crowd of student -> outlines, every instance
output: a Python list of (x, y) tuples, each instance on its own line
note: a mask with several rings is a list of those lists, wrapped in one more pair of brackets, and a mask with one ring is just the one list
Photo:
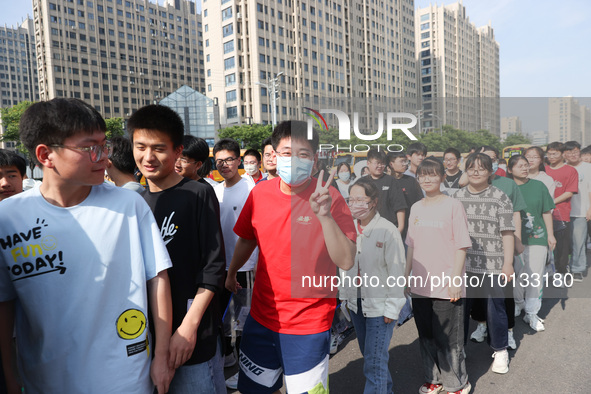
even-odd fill
[[(529, 148), (508, 160), (505, 169), (499, 168), (499, 153), (493, 146), (478, 147), (464, 159), (454, 147), (446, 150), (442, 161), (428, 156), (424, 144), (410, 144), (406, 152), (391, 153), (369, 150), (365, 174), (354, 174), (345, 162), (327, 174), (318, 170), (318, 135), (309, 136), (306, 122), (281, 122), (258, 151), (249, 149), (241, 159), (239, 142), (229, 139), (218, 140), (213, 149), (214, 163), (224, 181), (218, 184), (210, 180), (209, 149), (204, 140), (185, 135), (181, 118), (166, 106), (150, 105), (135, 112), (127, 123), (130, 138), (105, 139), (105, 122), (92, 107), (76, 99), (57, 99), (32, 105), (21, 118), (20, 139), (44, 173), (43, 183), (23, 193), (24, 160), (9, 151), (0, 151), (0, 348), (7, 392), (89, 392), (164, 393), (226, 393), (226, 385), (245, 393), (276, 393), (285, 384), (289, 393), (327, 393), (331, 326), (338, 297), (350, 315), (364, 359), (365, 393), (392, 393), (394, 385), (388, 367), (388, 350), (394, 327), (410, 296), (418, 334), (425, 382), (418, 393), (470, 393), (464, 348), (470, 316), (479, 323), (470, 338), (478, 343), (487, 340), (493, 352), (492, 372), (509, 372), (509, 349), (516, 349), (512, 331), (518, 315), (535, 331), (544, 331), (544, 322), (538, 315), (545, 285), (563, 287), (582, 280), (587, 269), (586, 246), (591, 209), (591, 150), (573, 141)], [(223, 336), (222, 319), (232, 295), (246, 288), (249, 312), (240, 335)], [(329, 286), (305, 287), (299, 277), (336, 277), (340, 273), (344, 279), (337, 291)], [(366, 275), (377, 279), (404, 278), (405, 286), (354, 286), (355, 279)], [(239, 373), (224, 382), (224, 367), (235, 363), (238, 355)], [(147, 179), (146, 191), (136, 180), (135, 170)], [(435, 276), (451, 280), (433, 285)], [(246, 174), (237, 171), (243, 161)]]

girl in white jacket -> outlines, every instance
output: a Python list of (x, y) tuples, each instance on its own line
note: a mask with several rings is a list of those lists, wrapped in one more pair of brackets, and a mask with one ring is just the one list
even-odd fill
[(350, 187), (348, 203), (355, 221), (357, 232), (357, 251), (355, 263), (352, 269), (343, 273), (343, 279), (339, 298), (346, 300), (356, 332), (361, 352), (364, 357), (364, 372), (366, 381), (364, 394), (392, 393), (392, 379), (388, 366), (388, 348), (399, 313), (405, 303), (404, 288), (397, 286), (396, 279), (404, 276), (404, 248), (399, 230), (393, 224), (379, 215), (377, 208), (379, 191), (370, 178), (362, 178)]

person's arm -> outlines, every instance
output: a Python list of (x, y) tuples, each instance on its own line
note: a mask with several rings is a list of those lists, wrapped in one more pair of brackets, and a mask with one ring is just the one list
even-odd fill
[(257, 241), (253, 239), (253, 240), (246, 239), (239, 237), (237, 241), (231, 263), (228, 269), (225, 285), (226, 289), (234, 293), (236, 293), (240, 286), (236, 279), (237, 271), (245, 265), (257, 245)]
[(505, 274), (508, 282), (513, 278), (511, 276), (514, 272), (513, 264), (514, 258), (514, 246), (515, 236), (513, 230), (506, 230), (501, 232), (502, 238), (503, 247), (504, 255), (504, 263), (502, 269), (502, 274)]
[(405, 219), (406, 213), (404, 209), (397, 211), (396, 213), (398, 225), (397, 227), (401, 235), (404, 230), (405, 224)]
[(459, 186), (462, 187), (466, 186), (468, 183), (468, 176), (467, 172), (463, 172), (459, 180)]
[(183, 365), (191, 356), (194, 350), (197, 338), (197, 333), (202, 317), (214, 296), (214, 292), (203, 288), (199, 288), (191, 305), (181, 324), (177, 329), (170, 340), (170, 356), (169, 367), (176, 369)]
[(152, 361), (150, 373), (153, 382), (156, 387), (159, 394), (168, 392), (169, 385), (174, 375), (174, 370), (169, 369), (169, 344), (172, 331), (172, 304), (169, 278), (166, 269), (158, 273), (158, 275), (147, 282), (148, 290), (149, 302), (154, 324), (155, 338), (154, 358)]
[(310, 197), (309, 202), (312, 210), (317, 217), (321, 225), (325, 244), (331, 260), (340, 268), (346, 271), (353, 267), (356, 247), (355, 243), (345, 235), (331, 214), (332, 198), (328, 190), (336, 172), (336, 167), (331, 172), (327, 183), (322, 187), (322, 178), (323, 172), (322, 170), (317, 182), (317, 187)]
[(405, 273), (405, 283), (406, 285), (404, 291), (405, 295), (410, 295), (411, 289), (409, 285), (410, 281), (410, 275), (412, 271), (412, 261), (413, 257), (414, 249), (413, 247), (409, 246), (407, 250), (406, 262)]
[(551, 252), (555, 247), (557, 242), (553, 234), (553, 226), (552, 211), (548, 211), (543, 213), (542, 217), (546, 227), (546, 230), (548, 234), (548, 244), (550, 248)]
[[(462, 294), (462, 289), (463, 285), (459, 282), (454, 280), (454, 278), (459, 277), (463, 280), (462, 276), (463, 274), (466, 257), (467, 248), (462, 248), (455, 251), (454, 263), (450, 280), (450, 285), (448, 288), (448, 294), (450, 298), (450, 302), (454, 302), (460, 299)], [(454, 283), (460, 283), (460, 286), (455, 286)]]
[(515, 227), (514, 235), (515, 237), (515, 247), (514, 254), (516, 255), (520, 255), (525, 249), (525, 248), (521, 240), (521, 213), (518, 211), (513, 213), (513, 219)]
[(555, 205), (557, 205), (567, 200), (573, 196), (575, 194), (572, 192), (566, 192), (561, 195), (555, 198), (554, 201)]
[(0, 302), (0, 346), (1, 364), (4, 372), (7, 392), (9, 394), (21, 394), (21, 386), (18, 381), (17, 374), (12, 362), (15, 358), (12, 343), (15, 313), (15, 305), (14, 301), (9, 301), (5, 302)]

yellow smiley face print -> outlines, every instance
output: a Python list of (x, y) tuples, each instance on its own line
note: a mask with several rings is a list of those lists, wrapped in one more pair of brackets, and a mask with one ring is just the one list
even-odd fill
[(146, 327), (146, 318), (143, 312), (136, 309), (129, 309), (125, 311), (118, 317), (116, 325), (117, 331), (118, 336), (124, 339), (129, 340), (137, 338), (143, 333)]

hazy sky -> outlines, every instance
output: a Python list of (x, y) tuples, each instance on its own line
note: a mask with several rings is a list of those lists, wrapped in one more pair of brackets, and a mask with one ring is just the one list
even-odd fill
[[(501, 97), (558, 97), (571, 95), (577, 97), (591, 97), (591, 53), (589, 42), (591, 35), (591, 2), (586, 0), (463, 0), (469, 19), (478, 26), (491, 23), (500, 46), (500, 87)], [(0, 0), (0, 24), (17, 25), (28, 13), (32, 15), (32, 2), (27, 0)], [(511, 110), (515, 103), (521, 103), (525, 100), (507, 100), (511, 104), (503, 105), (502, 117), (512, 115)], [(426, 0), (415, 0), (415, 7), (423, 7), (437, 2)], [(540, 128), (531, 124), (527, 127), (525, 123), (523, 127), (531, 131)], [(446, 0), (437, 4), (452, 4), (453, 0)], [(540, 103), (544, 100), (531, 100)]]

